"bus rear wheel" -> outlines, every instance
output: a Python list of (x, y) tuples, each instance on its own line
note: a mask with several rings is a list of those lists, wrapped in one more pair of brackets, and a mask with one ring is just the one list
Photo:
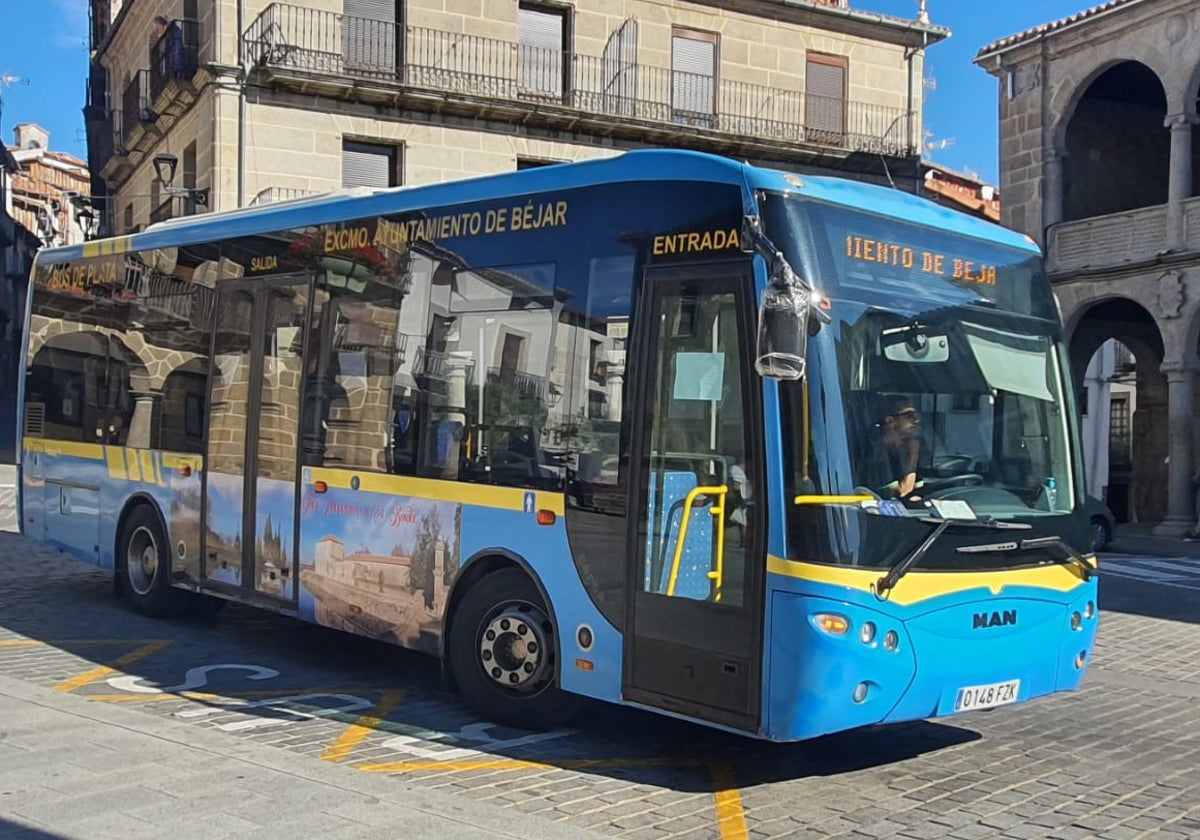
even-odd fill
[(575, 699), (558, 688), (554, 627), (538, 590), (524, 573), (516, 569), (505, 569), (486, 576), (467, 590), (450, 627), (449, 658), (451, 669), (460, 688), (481, 716), (500, 724), (528, 730), (548, 729), (564, 721), (577, 709)]
[(151, 508), (143, 504), (133, 509), (125, 521), (118, 544), (117, 573), (122, 594), (137, 612), (153, 617), (165, 617), (180, 614), (186, 606), (186, 593), (171, 586), (170, 579), (171, 557), (166, 549), (166, 539), (158, 520)]

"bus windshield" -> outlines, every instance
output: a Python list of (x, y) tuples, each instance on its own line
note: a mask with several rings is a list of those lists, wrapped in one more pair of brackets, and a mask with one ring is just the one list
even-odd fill
[[(810, 382), (785, 388), (794, 403), (791, 416), (811, 432), (809, 438), (792, 440), (794, 486), (802, 496), (850, 495), (866, 500), (855, 518), (862, 534), (935, 513), (1039, 521), (1074, 510), (1076, 487), (1069, 404), (1056, 308), (1035, 253), (837, 207), (777, 196), (764, 203), (768, 235), (831, 302), (832, 321), (809, 344)], [(852, 562), (894, 563), (893, 551), (870, 549), (867, 540)]]

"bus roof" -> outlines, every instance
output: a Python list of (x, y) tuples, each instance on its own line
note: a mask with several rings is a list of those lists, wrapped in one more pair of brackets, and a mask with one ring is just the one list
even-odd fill
[(359, 218), (574, 188), (600, 183), (651, 180), (697, 180), (782, 191), (916, 223), (942, 228), (964, 235), (1027, 250), (1038, 249), (1028, 237), (897, 190), (834, 177), (800, 176), (744, 164), (727, 158), (693, 151), (658, 149), (625, 152), (617, 156), (415, 187), (411, 186), (377, 189), (355, 188), (265, 205), (174, 219), (121, 239), (119, 248), (110, 250), (100, 241), (42, 250), (38, 261), (64, 262), (86, 256), (177, 246), (297, 228)]

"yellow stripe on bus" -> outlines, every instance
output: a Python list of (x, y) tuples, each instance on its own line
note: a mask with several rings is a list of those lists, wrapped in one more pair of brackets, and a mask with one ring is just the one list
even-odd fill
[(150, 450), (140, 450), (141, 466), (143, 481), (155, 484), (161, 484), (155, 465), (154, 453)]
[(359, 483), (359, 491), (391, 495), (431, 499), (462, 504), (513, 510), (524, 510), (526, 493), (535, 493), (535, 510), (550, 510), (558, 516), (564, 515), (565, 507), (564, 496), (560, 493), (441, 480), (317, 468), (312, 468), (311, 481), (324, 481), (330, 488), (351, 489), (351, 479), (357, 476)]
[(37, 441), (38, 446), (31, 446), (32, 440), (26, 439), (25, 446), (31, 451), (41, 451), (48, 455), (56, 455), (74, 457), (102, 461), (106, 459), (104, 447), (99, 444), (51, 440), (44, 439)]
[(128, 476), (128, 472), (125, 459), (125, 454), (123, 448), (112, 446), (106, 447), (109, 477), (119, 479), (126, 479)]
[(164, 469), (169, 469), (178, 470), (185, 466), (190, 468), (194, 471), (198, 471), (202, 469), (203, 463), (203, 458), (199, 455), (193, 455), (163, 452), (162, 455), (162, 465)]
[[(1028, 586), (1067, 592), (1079, 586), (1083, 579), (1082, 571), (1076, 566), (1056, 563), (1037, 567), (971, 572), (946, 572), (911, 571), (900, 580), (887, 596), (888, 601), (905, 606), (944, 595), (977, 588), (988, 588), (995, 596), (1008, 586)], [(886, 570), (826, 565), (787, 560), (768, 554), (768, 571), (783, 576), (839, 586), (870, 593)]]
[(137, 481), (141, 481), (141, 472), (136, 450), (126, 448), (124, 451), (129, 472), (128, 476), (130, 480)]

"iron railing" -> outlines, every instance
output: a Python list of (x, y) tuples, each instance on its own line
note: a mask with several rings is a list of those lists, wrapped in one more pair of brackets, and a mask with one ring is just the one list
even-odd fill
[(823, 144), (856, 151), (890, 154), (911, 154), (910, 115), (905, 109), (828, 97), (623, 61), (616, 58), (581, 55), (477, 36), (360, 18), (273, 2), (242, 35), (245, 57), (252, 66), (291, 70), (318, 76), (348, 77), (475, 97), (554, 105), (598, 115), (688, 126), (754, 139)]
[(174, 20), (168, 30), (151, 46), (150, 63), (150, 93), (153, 100), (157, 100), (173, 80), (191, 81), (198, 69), (199, 47), (199, 22), (191, 20)]
[(256, 206), (314, 196), (320, 193), (318, 191), (298, 188), (278, 187), (268, 187), (254, 196), (250, 203), (251, 206)]
[(149, 72), (143, 69), (135, 72), (123, 93), (122, 100), (122, 110), (123, 120), (122, 125), (123, 139), (128, 140), (141, 122), (153, 122), (156, 118), (151, 108)]
[(512, 389), (524, 396), (539, 399), (544, 397), (546, 390), (546, 378), (521, 371), (498, 367), (489, 367), (487, 374), (487, 383), (502, 385)]

